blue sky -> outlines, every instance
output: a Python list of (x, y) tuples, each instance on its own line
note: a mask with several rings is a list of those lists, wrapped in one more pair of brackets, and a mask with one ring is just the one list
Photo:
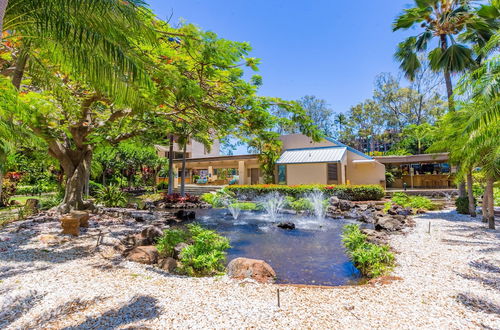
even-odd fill
[(391, 23), (400, 12), (411, 4), (412, 0), (322, 0), (306, 1), (256, 0), (250, 1), (230, 0), (148, 0), (150, 6), (161, 19), (168, 19), (172, 14), (171, 23), (175, 25), (181, 19), (216, 33), (220, 36), (232, 40), (249, 42), (253, 48), (251, 56), (260, 58), (262, 62), (259, 73), (263, 78), (264, 84), (258, 94), (295, 100), (305, 95), (313, 95), (326, 100), (336, 112), (345, 112), (352, 106), (372, 96), (373, 82), (377, 74), (384, 72), (398, 73), (398, 65), (392, 57), (397, 43), (407, 36), (409, 32), (392, 32)]

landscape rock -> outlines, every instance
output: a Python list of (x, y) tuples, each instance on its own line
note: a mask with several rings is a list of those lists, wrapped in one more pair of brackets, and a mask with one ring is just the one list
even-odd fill
[(344, 200), (340, 199), (339, 202), (338, 207), (339, 207), (341, 211), (348, 211), (354, 208), (355, 204), (353, 202), (346, 200)]
[(178, 266), (178, 263), (174, 258), (170, 257), (166, 257), (168, 258), (160, 259), (158, 263), (158, 264), (160, 268), (170, 273), (173, 273)]
[(155, 246), (139, 246), (132, 249), (132, 250), (128, 252), (126, 258), (131, 261), (140, 263), (145, 264), (153, 264), (157, 263), (159, 255), (158, 251)]
[(277, 227), (288, 230), (292, 230), (296, 228), (295, 224), (291, 222), (281, 222), (277, 224)]
[(196, 213), (193, 211), (180, 210), (176, 212), (175, 215), (178, 219), (183, 221), (190, 220), (194, 220), (196, 216)]
[(149, 242), (152, 244), (156, 243), (157, 239), (163, 236), (163, 232), (159, 227), (155, 226), (148, 226), (141, 231), (141, 235), (143, 239)]
[(35, 213), (39, 210), (40, 204), (40, 203), (38, 199), (30, 198), (31, 199), (27, 199), (25, 205), (25, 209), (29, 210), (33, 213)]
[(237, 258), (232, 260), (227, 267), (227, 273), (229, 277), (242, 280), (243, 279), (252, 279), (258, 282), (263, 283), (273, 283), (277, 275), (273, 269), (269, 264), (262, 260), (253, 259), (245, 258)]
[(378, 218), (375, 224), (375, 230), (379, 231), (381, 230), (393, 232), (396, 231), (403, 229), (404, 222), (399, 219), (392, 217), (387, 216), (385, 217)]
[(361, 230), (366, 236), (367, 234), (367, 241), (374, 244), (381, 245), (386, 245), (388, 242), (388, 237), (386, 233), (381, 231), (377, 231), (372, 229), (363, 229)]
[(180, 255), (183, 249), (189, 246), (189, 244), (182, 242), (178, 244), (174, 247), (174, 257), (175, 259), (179, 259), (180, 257)]

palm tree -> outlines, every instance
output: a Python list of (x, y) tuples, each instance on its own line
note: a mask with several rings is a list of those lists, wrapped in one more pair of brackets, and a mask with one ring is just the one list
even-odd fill
[(6, 7), (3, 23), (3, 28), (7, 33), (6, 39), (16, 40), (21, 37), (16, 46), (16, 60), (12, 76), (12, 82), (19, 90), (26, 68), (30, 66), (31, 74), (43, 81), (47, 77), (43, 76), (45, 61), (38, 56), (39, 48), (51, 50), (43, 55), (49, 56), (52, 64), (61, 65), (64, 69), (80, 76), (91, 83), (100, 85), (108, 92), (119, 90), (129, 81), (148, 81), (141, 62), (134, 45), (134, 38), (154, 42), (154, 34), (142, 18), (145, 14), (143, 0), (120, 1), (116, 0), (97, 0), (91, 1), (69, 0), (12, 0), (8, 1), (0, 0), (0, 18), (2, 14), (2, 6)]
[[(451, 75), (475, 67), (482, 57), (474, 58), (473, 49), (466, 44), (472, 43), (481, 46), (489, 40), (498, 27), (498, 12), (494, 6), (481, 6), (477, 11), (471, 7), (472, 0), (415, 0), (415, 6), (405, 10), (396, 20), (393, 25), (393, 30), (407, 29), (418, 26), (424, 30), (416, 36), (409, 37), (398, 45), (398, 49), (395, 54), (396, 59), (401, 63), (400, 67), (408, 78), (412, 81), (421, 64), (417, 54), (426, 52), (432, 69), (443, 74), (445, 79), (449, 109), (454, 111), (453, 94), (453, 88)], [(435, 38), (437, 42), (437, 46), (433, 50), (427, 51)], [(463, 43), (456, 42), (463, 39)]]
[[(472, 0), (415, 0), (415, 7), (407, 9), (397, 18), (393, 25), (393, 30), (407, 29), (419, 25), (423, 30), (419, 35), (409, 37), (398, 45), (395, 57), (401, 63), (400, 67), (408, 78), (412, 81), (421, 64), (417, 53), (427, 52), (428, 59), (431, 67), (434, 71), (443, 73), (447, 92), (449, 110), (454, 112), (453, 89), (451, 74), (462, 72), (477, 66), (483, 58), (482, 54), (474, 58), (473, 48), (466, 46), (471, 43), (477, 48), (485, 45), (498, 29), (499, 24), (497, 19), (499, 15), (498, 9), (493, 5), (484, 5), (476, 10), (471, 7)], [(460, 197), (465, 197), (465, 185), (462, 181), (459, 185), (459, 193)], [(433, 39), (437, 39), (437, 47), (428, 52), (428, 48), (432, 43)], [(456, 41), (462, 40), (463, 44)]]
[(340, 130), (341, 132), (344, 126), (347, 122), (347, 118), (345, 114), (341, 113), (339, 113), (334, 116), (334, 121), (338, 126), (338, 130), (340, 135)]

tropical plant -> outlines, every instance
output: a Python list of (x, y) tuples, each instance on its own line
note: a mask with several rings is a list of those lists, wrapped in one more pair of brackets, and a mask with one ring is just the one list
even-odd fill
[(108, 94), (124, 88), (128, 79), (147, 84), (150, 78), (144, 74), (145, 66), (140, 57), (134, 55), (136, 50), (135, 42), (141, 39), (152, 43), (156, 41), (152, 28), (142, 18), (146, 13), (145, 3), (141, 0), (132, 0), (128, 1), (110, 0), (78, 1), (74, 0), (9, 0), (3, 22), (3, 29), (7, 32), (4, 39), (15, 46), (15, 69), (12, 76), (12, 83), (19, 89), (27, 66), (31, 66), (30, 75), (44, 76), (46, 59), (40, 56), (48, 56), (39, 52), (39, 47), (51, 49), (50, 62), (70, 68), (74, 77), (80, 77), (102, 87)]
[[(393, 25), (393, 30), (407, 29), (417, 26), (423, 30), (419, 35), (409, 37), (398, 45), (398, 49), (395, 55), (396, 59), (400, 61), (402, 70), (408, 78), (413, 79), (417, 70), (422, 66), (417, 53), (426, 53), (432, 69), (443, 73), (445, 80), (450, 111), (454, 109), (453, 97), (452, 74), (476, 67), (478, 58), (474, 58), (473, 49), (467, 45), (482, 45), (490, 39), (498, 28), (498, 11), (494, 5), (482, 5), (478, 8), (472, 8), (472, 0), (415, 0), (415, 6), (407, 9), (396, 19)], [(433, 39), (437, 39), (437, 47), (428, 52)]]
[(162, 236), (158, 239), (156, 243), (156, 247), (161, 256), (166, 257), (174, 257), (174, 249), (179, 243), (186, 242), (190, 236), (188, 232), (184, 230), (180, 229), (167, 229)]
[(108, 186), (104, 186), (97, 191), (96, 197), (97, 201), (105, 206), (110, 207), (122, 207), (126, 205), (127, 199), (126, 195), (118, 186), (114, 185), (110, 185)]
[(206, 276), (215, 275), (224, 271), (224, 262), (226, 257), (225, 250), (230, 249), (229, 240), (212, 230), (205, 229), (198, 224), (188, 224), (186, 229), (168, 229), (164, 231), (164, 235), (158, 239), (156, 247), (161, 255), (166, 256), (174, 256), (174, 247), (183, 242), (188, 244), (187, 247), (183, 248), (179, 256), (181, 263), (177, 271), (190, 276)]
[(392, 203), (404, 207), (408, 207), (416, 209), (435, 210), (438, 206), (434, 203), (428, 198), (424, 196), (413, 196), (405, 194), (406, 193), (397, 192), (393, 194), (391, 199)]
[(382, 246), (367, 242), (367, 236), (362, 233), (358, 225), (352, 224), (344, 226), (342, 237), (342, 241), (347, 251), (347, 252), (354, 264), (360, 271), (363, 275), (371, 278), (385, 275), (393, 269), (395, 258), (388, 245)]
[(197, 224), (189, 224), (188, 229), (190, 236), (191, 244), (184, 248), (181, 252), (180, 257), (181, 265), (180, 270), (181, 272), (191, 276), (200, 276), (215, 275), (224, 271), (224, 262), (226, 259), (226, 255), (225, 251), (230, 248), (229, 240), (212, 230), (205, 229)]

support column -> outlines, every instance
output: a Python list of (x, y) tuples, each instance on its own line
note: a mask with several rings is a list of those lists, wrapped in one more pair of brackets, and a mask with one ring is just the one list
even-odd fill
[(246, 184), (246, 165), (244, 161), (238, 161), (238, 165), (239, 183), (241, 185)]
[(212, 166), (208, 166), (208, 179), (206, 180), (213, 180), (213, 168)]

